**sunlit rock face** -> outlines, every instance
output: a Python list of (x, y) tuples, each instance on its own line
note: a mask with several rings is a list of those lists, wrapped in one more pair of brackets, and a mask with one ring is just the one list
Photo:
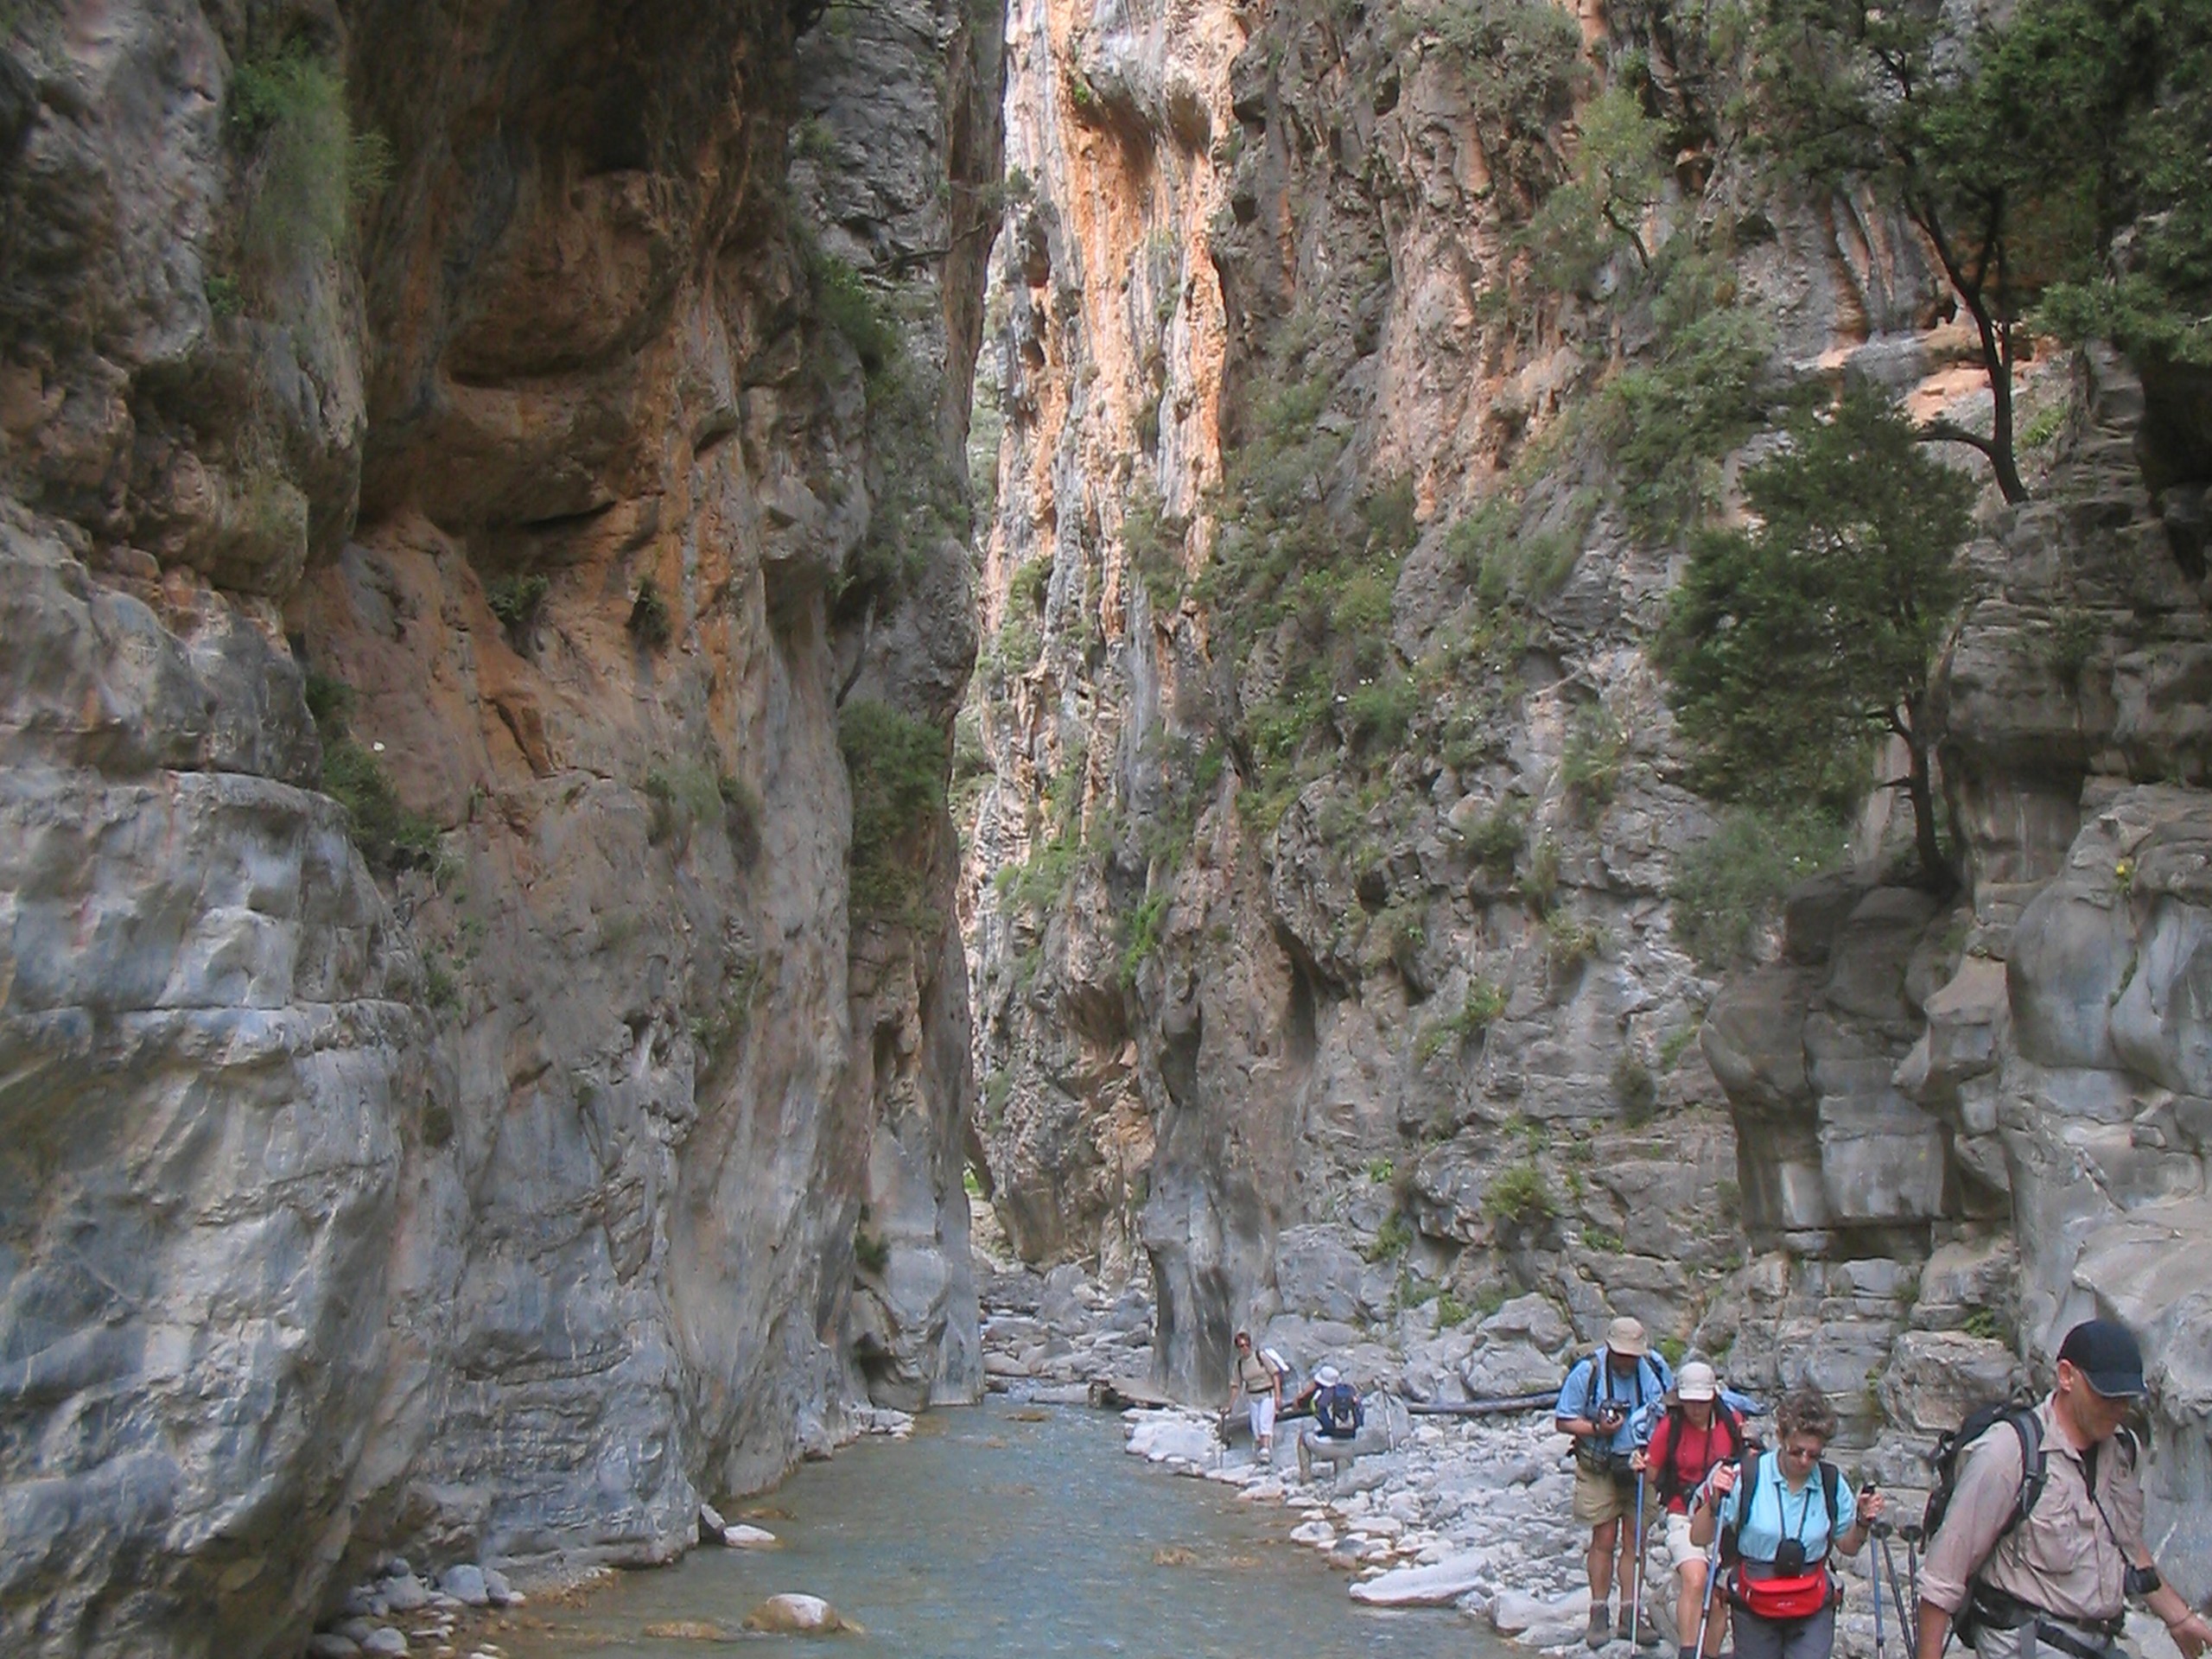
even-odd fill
[(344, 1573), (395, 1545), (425, 1560), (665, 1560), (692, 1541), (700, 1497), (753, 1489), (846, 1433), (852, 1406), (971, 1399), (982, 1381), (961, 1169), (969, 1045), (965, 980), (951, 928), (954, 843), (940, 808), (915, 816), (881, 858), (915, 899), (893, 912), (848, 905), (851, 798), (840, 703), (880, 702), (924, 734), (948, 728), (974, 652), (960, 461), (997, 168), (998, 23), (927, 3), (872, 9), (849, 27), (764, 3), (686, 14), (594, 3), (210, 5), (35, 7), (0, 55), (5, 606), (0, 653), (1, 1373), (0, 1630), (11, 1653), (290, 1653)]

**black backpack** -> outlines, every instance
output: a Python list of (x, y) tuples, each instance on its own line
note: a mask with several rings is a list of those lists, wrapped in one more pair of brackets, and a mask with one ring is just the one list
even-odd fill
[(2032, 1404), (2017, 1399), (1983, 1405), (1967, 1414), (1958, 1430), (1940, 1434), (1929, 1458), (1936, 1480), (1923, 1512), (1923, 1535), (1931, 1543), (1942, 1525), (1955, 1493), (1960, 1462), (1965, 1451), (1999, 1424), (2008, 1424), (2019, 1440), (2023, 1478), (2012, 1510), (1998, 1535), (2000, 1540), (2016, 1529), (2032, 1512), (2046, 1484), (2047, 1473), (2040, 1421)]
[[(1656, 1497), (1662, 1507), (1679, 1497), (1688, 1497), (1688, 1489), (1679, 1483), (1674, 1452), (1688, 1420), (1670, 1407), (1663, 1412), (1645, 1442), (1646, 1450), (1657, 1440), (1660, 1425), (1669, 1426), (1668, 1456), (1650, 1469)], [(1714, 1400), (1714, 1421), (1726, 1431), (1728, 1449), (1718, 1461), (1735, 1461), (1740, 1465), (1748, 1450), (1756, 1450), (1757, 1443), (1747, 1433), (1742, 1419), (1725, 1400)]]

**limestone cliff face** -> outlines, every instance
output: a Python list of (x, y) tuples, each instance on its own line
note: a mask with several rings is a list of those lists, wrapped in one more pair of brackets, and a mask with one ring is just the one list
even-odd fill
[[(1088, 1256), (1154, 1278), (1163, 1382), (1211, 1395), (1234, 1325), (1263, 1322), (1307, 1360), (1389, 1327), (1438, 1393), (1529, 1385), (1432, 1333), (1512, 1291), (1541, 1290), (1590, 1340), (1610, 1308), (1720, 1357), (1745, 1387), (1821, 1386), (1893, 1485), (1920, 1485), (1933, 1430), (2044, 1366), (2066, 1324), (2099, 1307), (2136, 1320), (2159, 1353), (2157, 1517), (2175, 1561), (2201, 1557), (2207, 1439), (2199, 1260), (2205, 1189), (2192, 994), (2202, 734), (2203, 442), (2184, 397), (2145, 398), (2124, 364), (2045, 358), (2025, 375), (2037, 500), (1988, 511), (1969, 555), (1977, 589), (1935, 685), (1967, 890), (1955, 902), (1882, 882), (1893, 830), (1879, 802), (1858, 829), (1859, 867), (1797, 893), (1758, 972), (1724, 979), (1684, 955), (1671, 891), (1715, 817), (1687, 788), (1646, 645), (1674, 573), (1658, 496), (1706, 488), (1722, 512), (1758, 421), (1641, 483), (1619, 387), (1662, 385), (1684, 319), (1614, 298), (1694, 243), (1726, 270), (1713, 289), (1777, 385), (1863, 378), (1968, 420), (1985, 397), (1913, 236), (1860, 200), (1796, 200), (1714, 133), (1719, 66), (1649, 8), (1194, 6), (1012, 13), (1008, 213), (981, 380), (1001, 411), (985, 607), (968, 887), (982, 1088), (977, 1142), (1013, 1242), (1033, 1261)], [(1537, 272), (1550, 204), (1628, 86), (1673, 156), (1604, 262)], [(1303, 587), (1252, 601), (1282, 569)], [(1652, 426), (1684, 409), (1629, 404)]]
[[(981, 1382), (960, 1173), (969, 1045), (965, 980), (950, 926), (953, 838), (929, 787), (973, 652), (961, 458), (997, 165), (997, 20), (929, 3), (836, 11), (524, 0), (461, 12), (416, 4), (55, 3), (20, 8), (0, 61), (0, 424), (7, 441), (0, 679), (0, 1192), (5, 1508), (0, 1620), (10, 1652), (257, 1654), (293, 1646), (346, 1565), (397, 1541), (435, 1560), (665, 1559), (692, 1540), (700, 1497), (754, 1488), (854, 1427), (856, 1409), (973, 1397)], [(892, 843), (849, 850), (853, 810), (880, 791), (885, 730), (922, 758)], [(849, 905), (849, 870), (868, 869), (878, 898)]]
[[(969, 864), (982, 1152), (1014, 1242), (1037, 1260), (1096, 1254), (1155, 1276), (1166, 1381), (1211, 1392), (1236, 1324), (1318, 1312), (1295, 1303), (1314, 1251), (1372, 1319), (1445, 1291), (1471, 1305), (1540, 1284), (1590, 1322), (1610, 1301), (1685, 1339), (1735, 1243), (1732, 1128), (1692, 1039), (1714, 984), (1672, 939), (1666, 895), (1679, 856), (1713, 821), (1684, 786), (1645, 640), (1660, 616), (1672, 556), (1626, 524), (1603, 461), (1569, 418), (1656, 329), (1649, 310), (1618, 316), (1594, 288), (1533, 302), (1523, 244), (1533, 195), (1573, 154), (1575, 106), (1630, 55), (1676, 72), (1643, 14), (1491, 7), (1523, 33), (1500, 46), (1453, 10), (1197, 6), (1092, 11), (1016, 6), (1009, 29), (1008, 176), (1033, 188), (1010, 201), (980, 384), (1001, 409), (976, 728), (988, 757)], [(1653, 225), (1761, 210), (1732, 276), (1785, 365), (1930, 357), (1918, 334), (1934, 290), (1905, 238), (1878, 217), (1779, 200), (1706, 136), (1656, 188)], [(1505, 50), (1550, 64), (1522, 94), (1499, 89)], [(1274, 559), (1308, 573), (1255, 607)], [(1671, 82), (1654, 97), (1691, 126)]]

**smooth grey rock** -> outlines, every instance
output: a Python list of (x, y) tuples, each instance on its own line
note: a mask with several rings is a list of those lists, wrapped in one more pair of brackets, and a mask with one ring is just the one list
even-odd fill
[(483, 1570), (484, 1585), (488, 1599), (493, 1605), (502, 1606), (515, 1605), (521, 1599), (504, 1574), (486, 1566)]
[(410, 1573), (389, 1578), (385, 1582), (380, 1593), (387, 1610), (404, 1614), (419, 1610), (429, 1601), (429, 1589)]
[(385, 1625), (372, 1632), (360, 1644), (361, 1650), (365, 1655), (385, 1656), (387, 1659), (395, 1659), (410, 1652), (410, 1643), (404, 1633), (397, 1628)]
[(447, 1568), (440, 1576), (440, 1589), (467, 1606), (484, 1606), (490, 1603), (483, 1570), (478, 1565), (464, 1563)]

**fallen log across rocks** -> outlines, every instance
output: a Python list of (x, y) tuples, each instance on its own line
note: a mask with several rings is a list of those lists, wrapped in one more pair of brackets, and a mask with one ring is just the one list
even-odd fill
[(1479, 1417), (1500, 1415), (1550, 1408), (1556, 1403), (1558, 1390), (1549, 1389), (1520, 1395), (1490, 1396), (1458, 1402), (1421, 1401), (1408, 1397), (1403, 1400), (1408, 1414), (1421, 1416)]

